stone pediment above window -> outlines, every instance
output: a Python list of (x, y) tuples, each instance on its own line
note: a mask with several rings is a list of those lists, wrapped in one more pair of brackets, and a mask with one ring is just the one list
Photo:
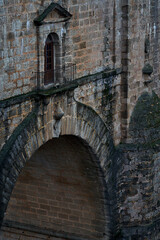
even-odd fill
[(37, 27), (38, 26), (45, 24), (50, 24), (55, 23), (64, 22), (70, 19), (72, 16), (67, 10), (57, 3), (51, 3), (41, 14), (34, 19), (34, 23)]

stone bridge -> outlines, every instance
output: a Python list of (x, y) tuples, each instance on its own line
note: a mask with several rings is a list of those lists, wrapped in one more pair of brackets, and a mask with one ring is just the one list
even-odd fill
[[(121, 74), (120, 69), (112, 71), (104, 71), (100, 73), (77, 79), (69, 83), (54, 87), (48, 90), (39, 90), (4, 100), (0, 101), (1, 113), (0, 189), (0, 205), (1, 239), (15, 239), (19, 238), (32, 239), (76, 239), (127, 239), (131, 236), (141, 237), (145, 236), (149, 239), (154, 239), (159, 228), (158, 209), (153, 210), (153, 206), (157, 204), (159, 180), (158, 174), (159, 164), (159, 147), (156, 123), (160, 116), (156, 114), (159, 108), (159, 99), (155, 93), (151, 96), (144, 94), (139, 100), (134, 110), (130, 124), (130, 136), (138, 143), (134, 144), (120, 144), (115, 146), (113, 135), (113, 118), (115, 103), (115, 97), (113, 82)], [(150, 218), (148, 211), (153, 213), (155, 221), (147, 224)], [(151, 122), (149, 112), (155, 112), (155, 122)], [(145, 225), (141, 225), (141, 215), (145, 220)], [(139, 222), (139, 226), (133, 225), (136, 218)], [(151, 193), (153, 186), (150, 181), (154, 184), (155, 192)], [(136, 208), (137, 201), (141, 207)], [(156, 140), (153, 146), (152, 138)], [(145, 188), (145, 197), (141, 197), (144, 192)], [(146, 203), (151, 200), (150, 204)]]
[(159, 27), (160, 15), (159, 10), (160, 0), (50, 0), (0, 0), (0, 118), (0, 240), (37, 240), (42, 239), (67, 240), (160, 240), (160, 235), (160, 127), (160, 44)]
[(111, 133), (111, 110), (112, 90), (111, 85), (113, 78), (119, 74), (118, 71), (106, 71), (87, 77), (81, 78), (61, 86), (47, 90), (38, 91), (1, 101), (1, 139), (2, 143), (0, 159), (0, 197), (1, 201), (0, 208), (2, 229), (7, 236), (13, 234), (22, 234), (21, 229), (25, 230), (28, 237), (37, 227), (36, 233), (49, 236), (60, 237), (67, 239), (97, 239), (101, 238), (108, 239), (111, 235), (111, 231), (114, 220), (112, 220), (116, 207), (114, 187), (115, 183), (113, 180), (114, 175), (114, 168), (109, 166), (114, 165), (115, 149)]

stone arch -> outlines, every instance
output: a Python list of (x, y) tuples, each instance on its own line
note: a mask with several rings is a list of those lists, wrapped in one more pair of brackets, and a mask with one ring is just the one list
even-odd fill
[(106, 166), (106, 161), (110, 162), (109, 161), (114, 151), (114, 147), (112, 139), (108, 130), (105, 124), (98, 114), (90, 107), (78, 102), (77, 103), (77, 110), (75, 115), (74, 116), (70, 115), (67, 115), (62, 118), (61, 131), (60, 135), (74, 135), (79, 137), (86, 141), (97, 156), (100, 162), (102, 169)]
[(34, 235), (35, 230), (41, 233), (57, 237), (57, 233), (66, 239), (70, 239), (78, 237), (84, 239), (108, 239), (108, 216), (106, 206), (107, 203), (105, 199), (105, 187), (103, 179), (103, 175), (99, 167), (95, 158), (87, 144), (81, 139), (75, 136), (65, 135), (48, 141), (37, 150), (26, 164), (23, 170), (18, 178), (9, 202), (6, 213), (3, 226), (14, 232), (17, 228), (30, 231)]
[[(2, 149), (0, 173), (0, 221), (2, 225), (4, 214), (6, 210), (11, 193), (21, 170), (24, 166), (26, 162), (30, 159), (34, 152), (44, 144), (50, 139), (54, 138), (54, 132), (47, 129), (52, 129), (55, 121), (53, 118), (51, 122), (40, 128), (38, 126), (38, 113), (39, 109), (35, 108), (35, 110), (31, 113), (28, 116), (19, 126), (9, 139), (7, 144)], [(64, 116), (61, 121), (61, 135), (74, 135), (79, 137), (88, 143), (88, 144), (96, 155), (100, 162), (102, 170), (105, 170), (106, 164), (109, 162), (114, 151), (113, 143), (109, 133), (104, 123), (101, 119), (91, 108), (80, 103), (74, 104), (75, 112), (74, 116), (68, 115)], [(49, 130), (48, 134), (45, 133)], [(107, 175), (106, 180), (107, 182)]]

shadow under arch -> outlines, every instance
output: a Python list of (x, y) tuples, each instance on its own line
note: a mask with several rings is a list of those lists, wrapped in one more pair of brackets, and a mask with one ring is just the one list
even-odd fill
[(3, 225), (10, 228), (17, 228), (29, 231), (36, 233), (41, 233), (48, 236), (60, 237), (66, 239), (109, 239), (109, 228), (108, 224), (109, 220), (109, 214), (107, 211), (107, 203), (105, 195), (106, 195), (103, 174), (96, 158), (88, 144), (81, 139), (77, 137), (69, 135), (64, 135), (57, 138), (50, 140), (37, 150), (26, 164), (17, 181), (10, 199)]
[[(53, 132), (50, 132), (50, 134), (46, 135), (48, 125), (38, 130), (38, 115), (35, 109), (35, 114), (34, 112), (29, 115), (16, 130), (12, 135), (10, 139), (10, 147), (3, 146), (5, 147), (2, 150), (8, 149), (5, 151), (1, 151), (6, 154), (2, 154), (0, 170), (1, 171), (0, 180), (0, 205), (1, 223), (2, 223), (4, 216), (11, 194), (13, 188), (15, 184), (21, 170), (37, 149), (38, 149), (49, 140), (53, 138), (54, 136)], [(61, 135), (72, 135), (77, 136), (87, 142), (88, 144), (96, 155), (100, 163), (102, 170), (105, 171), (106, 165), (111, 158), (114, 151), (113, 143), (109, 133), (104, 123), (98, 115), (90, 108), (82, 104), (77, 103), (74, 105), (75, 111), (73, 116), (66, 115), (62, 120), (61, 127)], [(106, 180), (107, 182), (107, 176), (105, 176)]]

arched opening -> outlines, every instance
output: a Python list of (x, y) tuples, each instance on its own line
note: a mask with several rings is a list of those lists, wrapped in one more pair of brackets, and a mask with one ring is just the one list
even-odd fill
[[(27, 239), (45, 239), (49, 236), (62, 240), (67, 239), (108, 239), (109, 231), (107, 224), (109, 215), (107, 213), (105, 195), (105, 185), (103, 179), (103, 174), (95, 157), (88, 146), (82, 140), (77, 137), (64, 135), (57, 139), (53, 139), (49, 141), (37, 150), (26, 164), (18, 179), (11, 196), (5, 216), (2, 229), (4, 236), (8, 237), (7, 239), (12, 240), (16, 236), (20, 237), (27, 236)], [(13, 237), (10, 236), (11, 231)]]
[(58, 80), (60, 72), (60, 49), (59, 38), (57, 34), (56, 33), (52, 33), (50, 34), (49, 34), (46, 40), (44, 52), (44, 60), (45, 58), (44, 69), (45, 73), (44, 74), (44, 84), (46, 85), (51, 83), (55, 83)]

